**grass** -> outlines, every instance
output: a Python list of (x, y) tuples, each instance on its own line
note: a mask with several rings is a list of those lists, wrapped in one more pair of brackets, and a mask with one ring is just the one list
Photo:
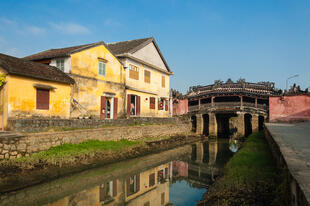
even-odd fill
[(17, 165), (15, 164), (21, 163), (33, 165), (39, 163), (47, 163), (56, 165), (64, 163), (72, 162), (76, 161), (77, 157), (93, 156), (97, 153), (109, 152), (113, 152), (131, 148), (145, 143), (141, 140), (130, 141), (130, 140), (123, 139), (118, 141), (108, 141), (90, 140), (77, 144), (66, 143), (49, 149), (48, 150), (35, 153), (27, 157), (23, 157), (15, 159), (8, 160), (4, 160), (0, 162), (0, 166)]
[(79, 162), (82, 158), (85, 162), (86, 161), (93, 158), (95, 156), (100, 157), (114, 156), (119, 151), (125, 152), (130, 150), (132, 148), (145, 145), (145, 142), (158, 141), (171, 138), (170, 136), (163, 136), (159, 137), (149, 137), (141, 138), (137, 140), (131, 140), (123, 139), (116, 141), (108, 141), (90, 140), (77, 144), (67, 143), (57, 146), (51, 148), (45, 151), (34, 153), (29, 156), (15, 159), (9, 159), (0, 161), (0, 168), (6, 168), (11, 166), (16, 166), (20, 168), (31, 168), (37, 165), (43, 164), (56, 165), (62, 165), (68, 163), (70, 164)]
[(262, 132), (258, 133), (254, 133), (248, 137), (240, 151), (235, 155), (232, 158), (225, 167), (224, 172), (224, 176), (218, 180), (210, 190), (207, 196), (207, 200), (215, 202), (220, 201), (221, 205), (228, 205), (232, 206), (236, 205), (282, 205), (284, 206), (289, 204), (288, 186), (286, 180), (286, 171), (280, 171), (276, 166), (271, 154), (267, 143)]

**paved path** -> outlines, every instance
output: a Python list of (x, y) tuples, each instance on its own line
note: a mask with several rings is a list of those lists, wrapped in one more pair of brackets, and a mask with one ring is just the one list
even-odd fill
[(310, 202), (310, 122), (304, 122), (300, 123), (289, 124), (281, 123), (267, 123), (265, 124), (268, 130), (271, 134), (275, 142), (277, 143), (291, 173), (296, 180), (299, 184), (305, 195), (309, 204)]

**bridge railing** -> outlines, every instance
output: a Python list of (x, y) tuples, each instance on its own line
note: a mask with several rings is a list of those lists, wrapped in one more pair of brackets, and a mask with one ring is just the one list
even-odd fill
[[(202, 110), (200, 109), (216, 108), (220, 108), (237, 107), (241, 107), (241, 103), (239, 102), (213, 102), (213, 108), (211, 103), (202, 104), (193, 106), (189, 106), (189, 110), (190, 112), (195, 111)], [(245, 102), (242, 103), (243, 107), (251, 107), (260, 109), (267, 110), (267, 105), (263, 104), (259, 104), (255, 105), (255, 103)]]

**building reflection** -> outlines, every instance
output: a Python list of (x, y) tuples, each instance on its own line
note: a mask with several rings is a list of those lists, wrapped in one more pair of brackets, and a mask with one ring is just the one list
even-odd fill
[(158, 161), (157, 166), (153, 166), (134, 172), (134, 170), (128, 174), (118, 177), (112, 177), (104, 182), (100, 182), (97, 186), (85, 189), (48, 204), (46, 206), (109, 206), (115, 205), (144, 206), (153, 206), (172, 205), (169, 201), (169, 186), (177, 181), (184, 180), (192, 187), (197, 188), (206, 188), (213, 183), (227, 160), (227, 156), (232, 155), (232, 153), (228, 148), (228, 144), (221, 142), (217, 139), (206, 142), (198, 142), (187, 148), (192, 152), (188, 152), (176, 159), (163, 164)]
[(192, 186), (198, 188), (205, 188), (209, 185), (213, 183), (222, 170), (228, 159), (232, 156), (232, 152), (228, 148), (228, 143), (226, 140), (212, 139), (206, 142), (198, 142), (192, 145), (192, 150), (191, 154), (186, 161), (173, 161), (173, 181), (181, 180), (185, 180)]
[(169, 181), (172, 177), (172, 162), (169, 162), (144, 171), (127, 176), (111, 180), (104, 182), (97, 186), (71, 195), (52, 203), (47, 204), (47, 206), (101, 206), (106, 205), (108, 206), (121, 205), (138, 206), (136, 205), (147, 206), (153, 205), (156, 206), (167, 205), (169, 202)]

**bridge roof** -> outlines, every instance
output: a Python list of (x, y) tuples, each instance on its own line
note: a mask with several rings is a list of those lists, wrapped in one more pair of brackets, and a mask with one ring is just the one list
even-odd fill
[(191, 87), (189, 92), (187, 95), (188, 98), (202, 97), (223, 96), (232, 96), (237, 95), (250, 96), (264, 98), (269, 98), (267, 97), (276, 95), (276, 93), (274, 89), (274, 84), (272, 83), (255, 83), (244, 82), (240, 83), (232, 83), (216, 84), (204, 86), (199, 86)]

